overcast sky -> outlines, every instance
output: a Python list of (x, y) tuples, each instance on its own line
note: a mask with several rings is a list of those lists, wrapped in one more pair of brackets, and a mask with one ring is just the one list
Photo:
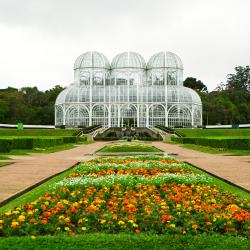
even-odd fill
[(225, 82), (227, 73), (234, 73), (234, 67), (238, 65), (246, 66), (250, 64), (250, 0), (0, 0), (0, 89), (10, 86), (19, 88), (25, 86), (38, 86), (41, 90), (49, 89), (58, 84), (65, 86), (73, 82), (73, 64), (77, 56), (86, 51), (95, 50), (103, 53), (111, 61), (116, 54), (127, 50), (139, 52), (147, 61), (152, 54), (164, 50), (173, 52), (179, 55), (184, 65), (184, 79), (188, 76), (196, 77), (204, 82), (211, 91), (221, 82)]

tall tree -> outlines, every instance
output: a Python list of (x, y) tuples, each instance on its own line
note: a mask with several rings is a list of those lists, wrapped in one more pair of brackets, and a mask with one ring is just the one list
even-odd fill
[(227, 79), (227, 88), (230, 89), (241, 90), (250, 92), (250, 67), (248, 66), (244, 67), (240, 66), (236, 67), (235, 68), (236, 74), (228, 74)]
[(184, 86), (192, 89), (198, 92), (207, 92), (207, 87), (204, 83), (199, 80), (198, 80), (195, 78), (191, 77), (187, 77), (184, 81), (183, 84)]

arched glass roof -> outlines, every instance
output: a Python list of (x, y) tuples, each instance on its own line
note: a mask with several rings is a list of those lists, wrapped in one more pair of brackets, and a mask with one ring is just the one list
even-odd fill
[(123, 53), (116, 55), (112, 61), (111, 66), (112, 69), (119, 68), (139, 68), (144, 69), (146, 68), (146, 64), (144, 59), (139, 53), (133, 52), (123, 52)]
[(81, 54), (76, 60), (74, 66), (74, 71), (75, 69), (84, 68), (99, 68), (110, 69), (110, 64), (107, 58), (101, 53), (94, 51), (88, 51), (88, 52)]
[(163, 52), (165, 51), (154, 54), (151, 58), (150, 58), (147, 65), (147, 69), (162, 68), (168, 68), (183, 69), (183, 65), (181, 60), (178, 55), (175, 54), (171, 52)]

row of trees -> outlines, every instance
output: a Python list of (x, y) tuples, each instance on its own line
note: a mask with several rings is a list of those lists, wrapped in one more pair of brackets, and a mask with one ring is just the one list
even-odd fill
[[(214, 91), (208, 92), (207, 87), (205, 84), (195, 78), (189, 77), (184, 81), (184, 86), (191, 88), (197, 91), (202, 99), (203, 107), (203, 124), (229, 124), (250, 123), (250, 66), (242, 67), (240, 66), (235, 68), (235, 74), (228, 74), (226, 84), (220, 84)], [(0, 123), (5, 123), (16, 124), (19, 120), (26, 124), (38, 124), (49, 125), (54, 124), (54, 105), (57, 95), (64, 89), (58, 85), (53, 88), (45, 91), (41, 91), (36, 87), (26, 87), (19, 90), (15, 88), (0, 89)]]
[(25, 124), (54, 125), (54, 106), (57, 95), (64, 89), (58, 85), (53, 88), (44, 92), (37, 89), (37, 87), (26, 87), (19, 90), (18, 89), (9, 87), (9, 88), (0, 90), (0, 123), (18, 124), (16, 122), (21, 121)]
[(226, 84), (219, 84), (215, 90), (208, 92), (207, 87), (200, 81), (192, 77), (188, 77), (184, 82), (184, 86), (189, 87), (197, 91), (201, 98), (203, 106), (203, 125), (222, 124), (243, 124), (250, 123), (250, 67), (248, 66), (245, 67), (239, 66), (235, 68), (235, 73), (227, 75), (227, 80)]

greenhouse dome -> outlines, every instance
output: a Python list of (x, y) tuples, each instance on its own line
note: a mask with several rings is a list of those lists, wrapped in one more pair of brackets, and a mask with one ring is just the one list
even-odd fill
[(180, 58), (175, 54), (171, 52), (160, 52), (152, 56), (149, 60), (147, 64), (140, 54), (133, 52), (124, 52), (115, 56), (110, 65), (106, 57), (102, 54), (98, 52), (86, 52), (77, 58), (74, 65), (74, 83), (71, 84), (58, 95), (55, 105), (55, 124), (57, 127), (64, 126), (70, 128), (82, 126), (101, 125), (106, 128), (111, 127), (122, 127), (126, 126), (154, 128), (157, 124), (169, 127), (196, 127), (202, 125), (202, 104), (199, 95), (193, 90), (183, 86), (183, 65)]

